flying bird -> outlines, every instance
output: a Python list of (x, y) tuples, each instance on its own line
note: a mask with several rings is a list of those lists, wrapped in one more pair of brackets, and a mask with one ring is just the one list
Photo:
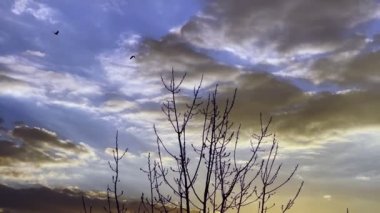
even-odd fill
[(60, 34), (59, 33), (59, 30), (58, 29), (57, 31), (53, 33), (56, 35)]
[(136, 57), (133, 55), (130, 57), (130, 60)]

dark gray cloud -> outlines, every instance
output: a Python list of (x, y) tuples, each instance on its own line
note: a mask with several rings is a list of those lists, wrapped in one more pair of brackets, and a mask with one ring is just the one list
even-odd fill
[(79, 159), (86, 155), (91, 155), (91, 151), (85, 146), (80, 144), (76, 144), (70, 141), (60, 139), (55, 133), (42, 128), (23, 126), (17, 126), (9, 132), (2, 132), (1, 136), (3, 139), (0, 144), (1, 149), (0, 154), (1, 164), (4, 166), (11, 166), (21, 162), (25, 162), (38, 165), (46, 163), (68, 163), (74, 160)]
[(302, 135), (309, 136), (304, 138), (304, 142), (316, 140), (319, 137), (323, 137), (324, 134), (340, 135), (340, 133), (356, 129), (363, 129), (373, 127), (379, 127), (379, 117), (377, 110), (380, 105), (379, 99), (380, 95), (377, 91), (355, 91), (341, 94), (336, 94), (324, 93), (316, 95), (308, 100), (305, 104), (295, 111), (288, 114), (284, 114), (277, 117), (278, 123), (278, 130), (285, 135), (292, 136)]
[[(277, 132), (280, 139), (286, 139), (286, 142), (305, 144), (310, 144), (322, 142), (329, 137), (338, 136), (352, 130), (370, 128), (374, 127), (378, 129), (380, 117), (377, 111), (380, 106), (380, 93), (377, 91), (345, 91), (337, 93), (324, 92), (312, 94), (307, 94), (298, 88), (286, 81), (279, 80), (267, 74), (263, 74), (261, 80), (259, 75), (251, 74), (243, 77), (239, 82), (238, 93), (234, 115), (234, 119), (248, 128), (256, 127), (258, 124), (257, 116), (259, 112), (263, 112), (267, 116), (271, 115), (274, 116), (273, 130)], [(228, 93), (222, 95), (227, 97)]]
[(96, 159), (96, 155), (93, 149), (84, 143), (75, 143), (69, 140), (63, 140), (55, 133), (42, 128), (19, 125), (10, 130), (3, 128), (0, 133), (0, 171), (2, 183), (16, 183), (21, 181), (33, 183), (45, 183), (50, 180), (59, 180), (68, 179), (71, 175), (73, 178), (76, 174), (66, 174), (60, 169), (68, 168), (73, 169), (85, 165), (89, 162)]
[(377, 52), (351, 53), (349, 52), (345, 54), (343, 53), (339, 56), (325, 58), (315, 61), (311, 67), (311, 75), (313, 80), (317, 82), (321, 82), (328, 81), (339, 84), (344, 86), (348, 86), (355, 87), (363, 89), (374, 89), (379, 88), (380, 84), (380, 51), (375, 51)]
[[(202, 75), (204, 75), (204, 85), (209, 86), (217, 81), (226, 82), (233, 80), (233, 78), (239, 75), (238, 70), (232, 67), (227, 66), (227, 65), (215, 62), (212, 58), (202, 53), (198, 52), (180, 37), (173, 34), (171, 34), (159, 40), (155, 40), (147, 39), (142, 42), (141, 49), (142, 53), (138, 59), (139, 65), (139, 69), (144, 70), (143, 76), (157, 78), (159, 84), (162, 84), (159, 80), (159, 76), (165, 73), (169, 73), (173, 68), (177, 76), (182, 76), (185, 72), (189, 74), (185, 83), (188, 87), (192, 88), (200, 80)], [(224, 75), (223, 79), (219, 78)]]

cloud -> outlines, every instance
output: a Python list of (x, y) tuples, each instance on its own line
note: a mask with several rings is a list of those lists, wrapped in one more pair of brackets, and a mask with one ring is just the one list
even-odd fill
[(57, 20), (54, 18), (56, 11), (45, 4), (36, 2), (37, 1), (31, 0), (16, 0), (11, 10), (14, 14), (19, 15), (21, 15), (25, 13), (31, 15), (38, 20), (53, 23), (51, 24), (57, 23)]
[[(24, 125), (14, 127), (12, 130), (2, 130), (0, 135), (1, 139), (0, 144), (0, 172), (2, 175), (1, 180), (15, 180), (34, 181), (34, 180), (54, 178), (59, 179), (65, 179), (70, 178), (64, 174), (54, 170), (61, 168), (67, 168), (85, 165), (88, 161), (96, 159), (95, 151), (87, 145), (82, 143), (76, 144), (69, 140), (60, 139), (56, 133), (42, 128), (35, 127), (31, 127)], [(52, 169), (42, 177), (40, 173), (46, 169)]]
[(37, 57), (41, 57), (41, 58), (45, 57), (46, 54), (43, 52), (30, 50), (26, 50), (24, 53), (24, 54)]
[(323, 198), (329, 201), (331, 201), (332, 197), (333, 196), (326, 194), (328, 195), (324, 195)]
[[(37, 57), (28, 57), (25, 55), (6, 55), (0, 57), (0, 94), (3, 99), (17, 100), (17, 102), (24, 103), (18, 105), (17, 110), (22, 112), (20, 116), (16, 116), (11, 113), (11, 117), (21, 117), (16, 119), (24, 119), (25, 116), (23, 112), (30, 112), (27, 117), (35, 121), (42, 122), (44, 127), (48, 121), (50, 127), (59, 132), (64, 132), (72, 138), (77, 137), (78, 140), (94, 143), (105, 143), (98, 136), (109, 133), (113, 134), (116, 128), (121, 129), (126, 125), (126, 129), (135, 125), (139, 126), (142, 121), (138, 120), (134, 120), (133, 113), (139, 114), (139, 111), (152, 111), (152, 99), (148, 96), (140, 99), (148, 98), (143, 105), (136, 100), (141, 97), (133, 96), (127, 89), (130, 84), (121, 84), (121, 88), (125, 88), (125, 93), (117, 88), (117, 84), (106, 81), (105, 82), (90, 79), (68, 72), (57, 70), (48, 63), (43, 62)], [(94, 126), (103, 128), (107, 133), (93, 133)], [(134, 77), (129, 81), (139, 83)], [(83, 128), (92, 133), (82, 133)], [(151, 89), (146, 85), (141, 85), (142, 88)], [(87, 119), (88, 115), (92, 117), (91, 122)], [(136, 91), (144, 91), (140, 88), (136, 88)], [(81, 121), (77, 120), (79, 116), (83, 119)], [(151, 123), (149, 123), (149, 129), (151, 129)], [(110, 128), (104, 129), (105, 125)], [(7, 103), (2, 105), (6, 107)]]
[(311, 81), (312, 80), (317, 83), (324, 82), (332, 82), (340, 85), (347, 86), (362, 88), (379, 88), (380, 84), (380, 74), (379, 70), (380, 64), (380, 50), (375, 52), (368, 52), (348, 54), (346, 53), (345, 57), (335, 57), (323, 58), (315, 61), (310, 68)]
[(359, 175), (360, 176), (356, 176), (355, 179), (362, 181), (367, 181), (371, 180), (371, 178), (367, 176)]
[(288, 143), (308, 145), (318, 144), (332, 137), (338, 137), (351, 131), (369, 128), (380, 128), (379, 118), (377, 110), (380, 106), (380, 93), (376, 90), (348, 90), (333, 92), (316, 92), (312, 94), (305, 92), (285, 79), (281, 79), (268, 73), (253, 71), (242, 73), (231, 82), (221, 85), (219, 90), (220, 100), (221, 102), (232, 95), (232, 92), (235, 87), (238, 89), (237, 98), (233, 112), (233, 120), (238, 123), (242, 124), (243, 130), (254, 130), (259, 126), (258, 113), (261, 112), (267, 116), (274, 115), (274, 121), (272, 125), (272, 130), (278, 134), (279, 139)]
[[(201, 53), (197, 53), (186, 44), (180, 37), (171, 34), (159, 40), (149, 39), (142, 39), (137, 36), (124, 36), (117, 42), (119, 47), (113, 50), (99, 55), (98, 58), (106, 74), (108, 81), (119, 88), (124, 95), (131, 96), (139, 96), (141, 100), (149, 97), (150, 100), (157, 100), (157, 97), (161, 97), (163, 88), (160, 76), (169, 73), (173, 68), (177, 75), (182, 75), (186, 72), (191, 73), (183, 85), (188, 89), (192, 89), (195, 84), (201, 79), (201, 75), (205, 73), (203, 85), (208, 86), (218, 80), (220, 75), (225, 75), (226, 79), (233, 78), (238, 75), (238, 71), (222, 64), (215, 63), (213, 59)], [(135, 59), (129, 60), (135, 48), (138, 52)]]
[[(141, 100), (145, 99), (161, 101), (165, 100), (159, 76), (169, 72), (173, 67), (177, 76), (187, 71), (188, 75), (184, 85), (184, 89), (191, 89), (199, 80), (204, 73), (203, 87), (207, 90), (217, 83), (221, 84), (220, 91), (221, 99), (228, 97), (234, 87), (238, 88), (238, 96), (234, 117), (238, 122), (242, 122), (244, 127), (251, 129), (258, 126), (257, 116), (260, 111), (275, 116), (274, 129), (282, 139), (295, 144), (310, 144), (317, 143), (330, 137), (339, 135), (346, 131), (360, 128), (356, 124), (360, 123), (361, 128), (379, 126), (374, 110), (378, 104), (378, 92), (370, 90), (361, 90), (354, 87), (331, 92), (317, 92), (307, 93), (286, 78), (280, 78), (265, 72), (268, 70), (244, 69), (219, 63), (187, 43), (186, 26), (185, 24), (182, 34), (172, 33), (158, 40), (150, 39), (141, 39), (138, 43), (134, 38), (132, 44), (127, 37), (125, 42), (119, 42), (127, 45), (131, 43), (134, 48), (138, 47), (138, 56), (134, 62), (129, 62), (130, 51), (121, 47), (107, 55), (100, 57), (106, 71), (111, 78), (124, 84), (122, 88), (123, 93), (131, 95), (138, 93)], [(348, 60), (352, 58), (360, 57), (357, 49), (363, 48), (362, 39), (357, 37), (344, 40), (341, 44), (345, 47), (333, 57), (337, 60)], [(156, 117), (159, 122), (159, 116), (163, 116), (157, 108), (146, 113), (144, 109), (124, 115), (129, 120), (137, 120), (136, 115), (141, 119)], [(344, 13), (342, 19), (337, 24), (342, 24), (347, 27), (364, 20), (357, 20), (349, 14)], [(318, 1), (324, 12), (329, 13), (329, 19), (333, 19), (333, 13), (328, 11), (327, 6)], [(272, 13), (278, 6), (262, 5)], [(336, 10), (342, 2), (332, 4), (332, 11)], [(308, 7), (298, 2), (289, 7)], [(368, 103), (360, 107), (354, 107), (357, 102)], [(345, 5), (353, 10), (358, 9), (351, 5)], [(214, 7), (224, 7), (225, 2)], [(226, 7), (220, 10), (231, 12)], [(250, 8), (246, 11), (256, 10), (256, 8)], [(152, 86), (149, 90), (144, 85)], [(242, 7), (244, 1), (238, 3)], [(362, 115), (358, 119), (357, 112)], [(193, 20), (194, 24), (201, 24)], [(149, 115), (152, 113), (157, 116)]]
[(331, 137), (336, 137), (345, 133), (356, 129), (375, 128), (380, 128), (378, 112), (376, 111), (380, 106), (380, 95), (377, 91), (367, 90), (350, 90), (334, 92), (317, 92), (313, 94), (306, 93), (285, 79), (280, 79), (270, 74), (252, 71), (242, 74), (229, 84), (221, 85), (219, 90), (220, 102), (231, 96), (234, 88), (238, 88), (237, 98), (233, 112), (233, 120), (238, 123), (242, 124), (243, 130), (254, 130), (259, 126), (258, 113), (261, 112), (267, 116), (274, 115), (274, 121), (271, 129), (277, 133), (280, 140), (284, 140), (288, 143), (308, 145), (321, 143)]
[(136, 110), (138, 106), (137, 103), (120, 98), (115, 98), (107, 100), (103, 104), (103, 109), (108, 112), (114, 112), (112, 113), (122, 112), (126, 110)]
[[(239, 74), (239, 70), (221, 63), (217, 63), (210, 57), (202, 53), (197, 52), (180, 37), (173, 34), (167, 36), (157, 41), (158, 40), (145, 39), (141, 46), (142, 51), (141, 58), (139, 62), (139, 68), (145, 71), (143, 75), (147, 76), (152, 75), (159, 77), (160, 75), (168, 73), (173, 69), (179, 77), (186, 72), (189, 73), (183, 86), (190, 90), (199, 83), (202, 75), (204, 75), (203, 84), (204, 88), (210, 86), (216, 82), (226, 82), (233, 81)], [(221, 80), (220, 76), (225, 76)]]
[(284, 2), (279, 0), (267, 2), (256, 0), (252, 1), (242, 0), (231, 2), (227, 0), (221, 1), (211, 1), (205, 11), (189, 22), (182, 28), (181, 35), (189, 42), (200, 47), (227, 51), (254, 62), (277, 63), (285, 62), (287, 57), (309, 54), (313, 55), (333, 51), (342, 47), (351, 36), (347, 36), (347, 32), (359, 24), (377, 18), (380, 5), (376, 1), (368, 0), (358, 2), (354, 0), (341, 0), (330, 2), (319, 0), (308, 2), (293, 0)]
[(336, 137), (347, 132), (357, 130), (369, 128), (379, 128), (379, 117), (376, 109), (380, 106), (380, 94), (375, 91), (355, 91), (342, 94), (324, 93), (316, 94), (306, 100), (295, 105), (293, 111), (285, 112), (276, 116), (276, 130), (289, 141), (299, 142), (303, 144), (314, 143), (317, 141), (322, 141), (327, 138), (332, 137)]
[[(118, 42), (121, 46), (114, 50), (101, 55), (99, 58), (107, 75), (110, 82), (120, 89), (121, 97), (129, 102), (134, 102), (135, 107), (130, 106), (128, 111), (124, 111), (125, 107), (124, 104), (129, 105), (130, 103), (112, 101), (113, 110), (121, 110), (118, 117), (133, 123), (134, 125), (125, 129), (130, 133), (148, 139), (152, 139), (153, 134), (152, 127), (153, 123), (161, 126), (160, 129), (165, 128), (160, 125), (167, 120), (161, 111), (160, 104), (166, 100), (169, 94), (165, 91), (160, 78), (161, 74), (165, 80), (173, 67), (177, 76), (183, 75), (186, 71), (188, 74), (184, 85), (184, 97), (179, 98), (177, 103), (182, 106), (192, 93), (194, 86), (198, 84), (201, 77), (204, 73), (203, 85), (206, 89), (218, 81), (225, 83), (229, 83), (240, 74), (239, 70), (230, 67), (223, 64), (216, 63), (210, 58), (201, 53), (196, 52), (184, 43), (180, 38), (174, 35), (170, 35), (159, 40), (149, 39), (144, 39), (136, 43), (134, 39), (132, 43), (128, 37), (123, 40)], [(138, 53), (133, 61), (129, 60), (131, 52), (128, 44), (137, 45)], [(106, 101), (103, 106), (110, 107), (110, 102)], [(225, 78), (219, 79), (222, 74)]]
[(3, 75), (0, 74), (0, 90), (3, 95), (8, 95), (12, 96), (21, 97), (25, 96), (25, 94), (33, 95), (37, 95), (39, 93), (38, 89), (34, 88), (28, 83), (27, 82)]

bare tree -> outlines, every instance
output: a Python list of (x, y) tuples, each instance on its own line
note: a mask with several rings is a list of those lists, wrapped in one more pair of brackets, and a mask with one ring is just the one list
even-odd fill
[(119, 213), (123, 213), (127, 211), (127, 209), (125, 205), (121, 200), (124, 193), (122, 189), (119, 194), (118, 185), (120, 181), (119, 172), (119, 166), (120, 160), (122, 160), (126, 153), (127, 153), (128, 149), (123, 150), (120, 152), (118, 141), (118, 131), (116, 132), (115, 143), (115, 147), (112, 151), (113, 159), (114, 163), (113, 166), (109, 160), (108, 163), (109, 167), (114, 174), (112, 176), (112, 186), (111, 188), (108, 184), (107, 189), (107, 200), (108, 206), (104, 207), (105, 211), (111, 213), (112, 213), (111, 206), (111, 201), (110, 194), (113, 194), (113, 197), (116, 208), (116, 212)]
[[(113, 166), (109, 160), (108, 163), (109, 167), (113, 173), (112, 178), (112, 186), (111, 188), (108, 184), (107, 187), (107, 204), (104, 208), (105, 212), (109, 213), (113, 213), (112, 199), (113, 201), (114, 199), (114, 203), (116, 210), (117, 213), (124, 213), (128, 210), (127, 209), (125, 205), (121, 200), (123, 195), (124, 195), (124, 191), (122, 189), (120, 193), (119, 194), (118, 185), (120, 182), (119, 171), (120, 173), (119, 166), (120, 160), (122, 160), (127, 152), (129, 150), (127, 149), (120, 151), (119, 147), (118, 138), (118, 130), (116, 133), (115, 142), (115, 146), (112, 150), (112, 154), (114, 163)], [(82, 197), (82, 206), (85, 213), (87, 213), (87, 209), (85, 200), (83, 194)], [(89, 209), (89, 213), (93, 212), (92, 211), (92, 206), (90, 206)]]
[[(151, 155), (149, 152), (148, 157), (148, 163), (147, 161), (148, 166), (148, 170), (145, 170), (141, 168), (139, 169), (143, 172), (146, 173), (149, 183), (150, 189), (150, 195), (149, 199), (147, 198), (144, 199), (144, 194), (142, 194), (141, 198), (141, 202), (142, 206), (145, 202), (149, 205), (150, 209), (150, 213), (151, 211), (153, 213), (155, 208), (154, 195), (154, 191), (155, 187), (154, 185), (155, 181), (154, 177), (155, 173), (155, 168), (152, 168), (151, 159)], [(144, 205), (144, 209), (146, 209), (145, 205)]]
[[(275, 206), (275, 203), (268, 205), (269, 200), (275, 195), (278, 190), (291, 180), (295, 173), (298, 167), (298, 164), (286, 179), (279, 183), (278, 178), (278, 176), (282, 167), (282, 163), (275, 167), (276, 160), (278, 153), (278, 149), (279, 147), (274, 134), (266, 159), (265, 157), (263, 160), (263, 166), (260, 171), (261, 189), (261, 193), (259, 196), (259, 213), (265, 213), (271, 208)], [(299, 194), (303, 186), (304, 182), (302, 181), (294, 197), (287, 202), (286, 205), (282, 205), (281, 208), (282, 213), (284, 213), (290, 209), (293, 205)], [(261, 130), (263, 129), (262, 116), (260, 115)], [(264, 128), (268, 129), (268, 125)], [(259, 135), (255, 137), (260, 137)]]
[[(238, 145), (240, 133), (240, 124), (236, 129), (231, 118), (231, 113), (235, 103), (237, 90), (235, 90), (232, 96), (223, 102), (218, 101), (218, 84), (205, 101), (200, 96), (200, 90), (203, 76), (198, 86), (194, 87), (191, 99), (188, 104), (183, 104), (178, 101), (181, 90), (181, 86), (187, 74), (176, 80), (173, 69), (168, 83), (161, 77), (163, 85), (170, 95), (170, 99), (165, 101), (162, 106), (162, 111), (165, 115), (174, 133), (178, 147), (167, 147), (154, 124), (154, 130), (156, 137), (158, 159), (154, 163), (154, 169), (151, 168), (150, 157), (148, 159), (148, 170), (143, 172), (147, 173), (151, 188), (150, 202), (152, 206), (155, 197), (159, 200), (163, 200), (165, 204), (175, 205), (180, 212), (189, 212), (193, 209), (203, 212), (225, 212), (230, 209), (236, 209), (239, 213), (241, 208), (254, 202), (259, 202), (259, 212), (264, 213), (269, 209), (268, 200), (274, 195), (276, 191), (290, 181), (297, 170), (297, 166), (285, 180), (277, 184), (281, 165), (274, 167), (278, 149), (278, 145), (274, 135), (270, 149), (261, 148), (264, 141), (272, 135), (267, 132), (272, 119), (264, 125), (260, 114), (261, 131), (257, 134), (253, 135), (250, 142), (251, 146), (249, 156), (245, 159), (238, 158)], [(190, 121), (201, 122), (195, 117), (201, 117), (202, 122), (201, 137), (198, 144), (190, 143), (187, 134)], [(281, 209), (283, 213), (287, 211), (292, 207), (302, 188), (302, 183), (296, 194), (286, 205), (282, 205)], [(160, 192), (161, 183), (172, 191), (174, 199)], [(170, 157), (176, 165), (165, 165), (163, 157)], [(156, 187), (156, 197), (153, 193), (153, 182), (160, 182)], [(260, 157), (259, 152), (267, 153), (267, 158)], [(157, 172), (156, 176), (152, 176), (152, 171)], [(262, 186), (258, 187), (259, 178)]]
[[(159, 181), (161, 177), (157, 171), (157, 161), (153, 161), (153, 166), (152, 164), (151, 157), (151, 153), (148, 154), (148, 159), (147, 163), (148, 167), (147, 170), (140, 168), (141, 171), (146, 174), (149, 182), (150, 189), (150, 193), (149, 197), (145, 197), (143, 192), (141, 197), (140, 206), (138, 212), (143, 211), (149, 210), (149, 212), (154, 212), (155, 210), (160, 212), (164, 212), (166, 213), (170, 210), (167, 205), (168, 205), (171, 200), (171, 196), (169, 195), (165, 197), (164, 198), (161, 192), (160, 194), (160, 186), (162, 185), (162, 181)], [(145, 207), (147, 203), (148, 207)]]

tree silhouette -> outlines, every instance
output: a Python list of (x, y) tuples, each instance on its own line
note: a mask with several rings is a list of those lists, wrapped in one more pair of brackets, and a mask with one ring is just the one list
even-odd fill
[[(266, 213), (277, 204), (270, 203), (270, 199), (284, 186), (292, 179), (297, 170), (298, 164), (283, 181), (279, 177), (282, 166), (277, 157), (279, 148), (275, 134), (268, 133), (272, 120), (271, 116), (265, 123), (260, 112), (260, 128), (258, 133), (253, 133), (249, 140), (249, 155), (244, 159), (239, 156), (238, 149), (241, 125), (236, 126), (232, 120), (231, 113), (235, 104), (237, 93), (236, 88), (232, 96), (224, 101), (219, 101), (217, 84), (204, 100), (200, 95), (203, 76), (198, 86), (194, 87), (189, 103), (184, 104), (180, 99), (181, 91), (181, 86), (186, 77), (186, 73), (177, 81), (173, 69), (168, 83), (161, 77), (164, 88), (169, 92), (170, 98), (162, 104), (162, 111), (166, 117), (174, 134), (176, 145), (169, 147), (160, 135), (158, 129), (154, 124), (153, 128), (156, 138), (157, 152), (154, 160), (149, 152), (147, 163), (147, 169), (140, 170), (147, 175), (150, 189), (149, 196), (142, 195), (138, 212), (165, 212), (176, 211), (189, 213), (194, 210), (200, 212), (219, 212), (223, 213), (232, 210), (240, 212), (242, 207), (255, 203), (259, 204), (257, 213)], [(119, 163), (127, 152), (127, 148), (120, 153), (117, 131), (115, 141), (115, 147), (112, 151), (113, 163), (108, 162), (109, 167), (113, 173), (112, 178), (112, 186), (107, 185), (107, 205), (103, 209), (108, 213), (112, 213), (114, 208), (119, 213), (127, 211), (125, 204), (121, 201), (124, 191), (119, 192), (118, 185), (120, 181), (119, 171)], [(298, 188), (294, 196), (281, 206), (280, 211), (284, 213), (291, 209), (299, 195), (303, 186), (303, 181)], [(191, 142), (187, 133), (191, 127), (192, 122), (200, 127), (200, 137), (197, 143)], [(169, 165), (163, 160), (167, 157), (175, 161), (175, 165)], [(86, 204), (83, 196), (82, 201), (84, 212), (87, 212)], [(169, 188), (170, 194), (163, 192)], [(89, 211), (93, 211), (91, 205)]]
[(123, 213), (127, 211), (126, 205), (122, 203), (121, 199), (124, 193), (123, 189), (119, 194), (118, 185), (119, 181), (120, 183), (119, 170), (119, 164), (120, 160), (122, 160), (126, 153), (127, 153), (128, 149), (122, 150), (122, 152), (120, 152), (118, 141), (118, 132), (117, 130), (115, 141), (115, 147), (112, 151), (113, 158), (114, 162), (113, 166), (109, 160), (108, 163), (109, 167), (114, 174), (112, 176), (112, 186), (111, 188), (108, 184), (107, 189), (107, 203), (108, 205), (104, 207), (105, 211), (109, 213), (112, 213), (111, 200), (111, 196), (110, 194), (112, 193), (117, 213)]
[[(128, 150), (129, 149), (120, 150), (119, 147), (118, 135), (118, 131), (116, 132), (115, 141), (115, 146), (113, 149), (112, 147), (113, 164), (109, 161), (108, 160), (108, 165), (112, 173), (112, 186), (108, 185), (107, 186), (107, 204), (104, 208), (105, 212), (109, 213), (113, 213), (113, 209), (114, 210), (118, 213), (123, 213), (127, 212), (127, 208), (125, 204), (122, 200), (123, 194), (124, 196), (124, 192), (122, 189), (119, 194), (119, 189), (120, 177), (119, 175), (120, 171), (119, 166), (120, 160), (122, 160), (127, 152)], [(82, 197), (82, 202), (83, 212), (87, 213), (87, 209), (85, 200), (83, 194)], [(91, 213), (92, 211), (92, 206), (90, 206), (88, 212)]]
[[(154, 201), (161, 201), (161, 204), (174, 206), (181, 212), (190, 212), (194, 210), (202, 212), (224, 212), (233, 209), (240, 213), (241, 207), (257, 202), (259, 206), (258, 213), (265, 213), (276, 204), (269, 205), (270, 198), (282, 187), (292, 179), (298, 167), (296, 166), (287, 178), (281, 182), (279, 176), (282, 165), (274, 166), (277, 160), (278, 146), (275, 135), (270, 134), (268, 130), (272, 119), (265, 123), (260, 113), (260, 133), (251, 135), (250, 144), (250, 155), (243, 161), (236, 156), (240, 133), (240, 125), (236, 128), (230, 116), (235, 103), (237, 92), (236, 88), (231, 98), (227, 98), (223, 103), (218, 100), (218, 84), (205, 101), (200, 96), (203, 75), (198, 86), (194, 87), (190, 101), (184, 105), (180, 100), (181, 86), (186, 77), (186, 73), (177, 81), (173, 69), (168, 83), (161, 77), (162, 83), (171, 97), (162, 104), (162, 110), (173, 132), (177, 146), (170, 148), (160, 135), (156, 126), (153, 127), (156, 137), (158, 158), (154, 162), (152, 168), (150, 154), (148, 160), (148, 170), (143, 170), (147, 175), (150, 182), (151, 192), (149, 199), (144, 200), (150, 204), (152, 212), (155, 205)], [(187, 133), (191, 122), (199, 124), (202, 119), (201, 135), (198, 143), (191, 143)], [(285, 213), (293, 206), (303, 186), (303, 181), (295, 194), (286, 204), (281, 206), (281, 211)], [(166, 156), (174, 161), (175, 165), (168, 165), (163, 161)], [(159, 189), (165, 187), (171, 190), (172, 195), (166, 195)], [(267, 142), (271, 137), (271, 143)], [(160, 183), (155, 185), (151, 183)]]

